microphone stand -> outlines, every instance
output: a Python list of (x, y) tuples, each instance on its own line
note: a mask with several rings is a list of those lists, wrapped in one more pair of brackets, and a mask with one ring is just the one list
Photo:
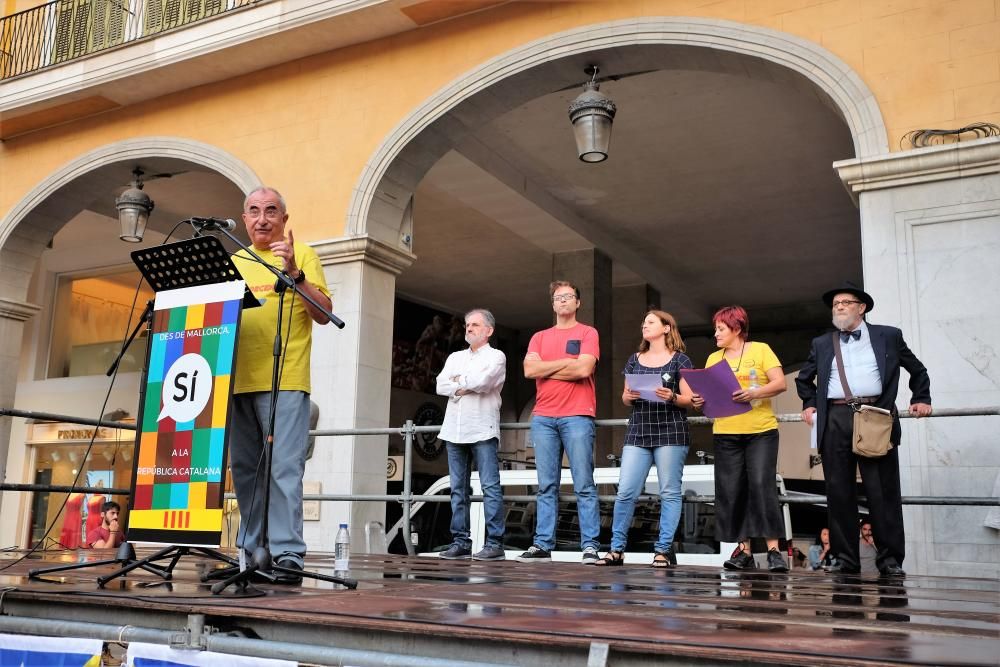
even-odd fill
[[(230, 574), (234, 568), (226, 568), (203, 577), (203, 581), (214, 576), (229, 576), (211, 587), (212, 594), (220, 594), (233, 583), (242, 591), (246, 591), (250, 580), (255, 573), (272, 582), (276, 580), (275, 572), (302, 576), (343, 585), (349, 589), (355, 589), (358, 583), (353, 579), (282, 567), (273, 563), (269, 549), (269, 516), (271, 474), (277, 402), (280, 380), (280, 370), (282, 350), (282, 338), (281, 331), (285, 291), (290, 289), (316, 308), (340, 329), (344, 329), (345, 323), (299, 288), (286, 272), (269, 264), (225, 227), (215, 223), (210, 228), (223, 234), (246, 252), (257, 262), (268, 269), (278, 279), (275, 288), (279, 295), (278, 312), (273, 350), (271, 395), (269, 409), (268, 426), (264, 441), (264, 461), (265, 477), (261, 534), (263, 544), (257, 545), (246, 568)], [(197, 236), (210, 229), (207, 225), (202, 229), (195, 227)]]
[(129, 347), (140, 331), (147, 323), (147, 320), (152, 316), (154, 305), (154, 300), (148, 300), (144, 309), (135, 327), (129, 336), (125, 341), (119, 353), (106, 372), (106, 376), (111, 377), (115, 372)]

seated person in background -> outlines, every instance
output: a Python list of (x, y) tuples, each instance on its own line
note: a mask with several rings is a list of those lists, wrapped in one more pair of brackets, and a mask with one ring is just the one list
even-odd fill
[(116, 548), (124, 542), (124, 534), (120, 527), (119, 522), (120, 505), (114, 501), (105, 501), (101, 509), (101, 525), (90, 531), (86, 538), (86, 545), (90, 548)]
[(859, 550), (860, 568), (862, 574), (878, 574), (879, 571), (876, 565), (876, 561), (878, 553), (873, 537), (872, 527), (871, 522), (866, 519), (862, 519), (860, 526), (859, 541)]
[(835, 560), (833, 555), (830, 550), (830, 537), (828, 528), (823, 528), (820, 532), (815, 544), (810, 547), (809, 552), (809, 565), (813, 571), (832, 565)]

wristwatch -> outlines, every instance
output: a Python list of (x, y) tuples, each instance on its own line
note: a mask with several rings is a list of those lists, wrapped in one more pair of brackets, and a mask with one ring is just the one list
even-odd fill
[(304, 270), (300, 269), (297, 277), (293, 279), (294, 284), (298, 285), (305, 281), (306, 275)]

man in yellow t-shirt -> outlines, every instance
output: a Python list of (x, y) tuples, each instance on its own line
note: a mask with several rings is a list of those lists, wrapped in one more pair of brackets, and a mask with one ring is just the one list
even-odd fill
[[(279, 362), (279, 381), (273, 445), (267, 535), (262, 535), (265, 472), (263, 450), (268, 425), (279, 298), (274, 275), (242, 249), (232, 257), (252, 293), (261, 301), (261, 307), (245, 310), (242, 314), (234, 380), (234, 395), (230, 442), (230, 465), (242, 519), (237, 544), (250, 554), (266, 540), (272, 559), (280, 567), (302, 571), (306, 547), (303, 536), (302, 487), (308, 436), (309, 414), (311, 333), (313, 322), (327, 324), (327, 316), (297, 293), (285, 291), (280, 335), (282, 356)], [(289, 217), (283, 197), (271, 187), (258, 187), (246, 197), (242, 217), (256, 254), (269, 265), (282, 269), (302, 292), (329, 311), (332, 305), (319, 259), (310, 246), (295, 242), (291, 230), (285, 228)], [(278, 573), (278, 583), (300, 584), (300, 574)]]

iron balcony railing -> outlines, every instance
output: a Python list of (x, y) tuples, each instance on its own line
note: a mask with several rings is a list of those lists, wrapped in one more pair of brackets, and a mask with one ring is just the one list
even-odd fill
[(228, 12), (270, 0), (54, 0), (45, 4), (0, 18), (0, 80), (12, 78), (155, 35)]

